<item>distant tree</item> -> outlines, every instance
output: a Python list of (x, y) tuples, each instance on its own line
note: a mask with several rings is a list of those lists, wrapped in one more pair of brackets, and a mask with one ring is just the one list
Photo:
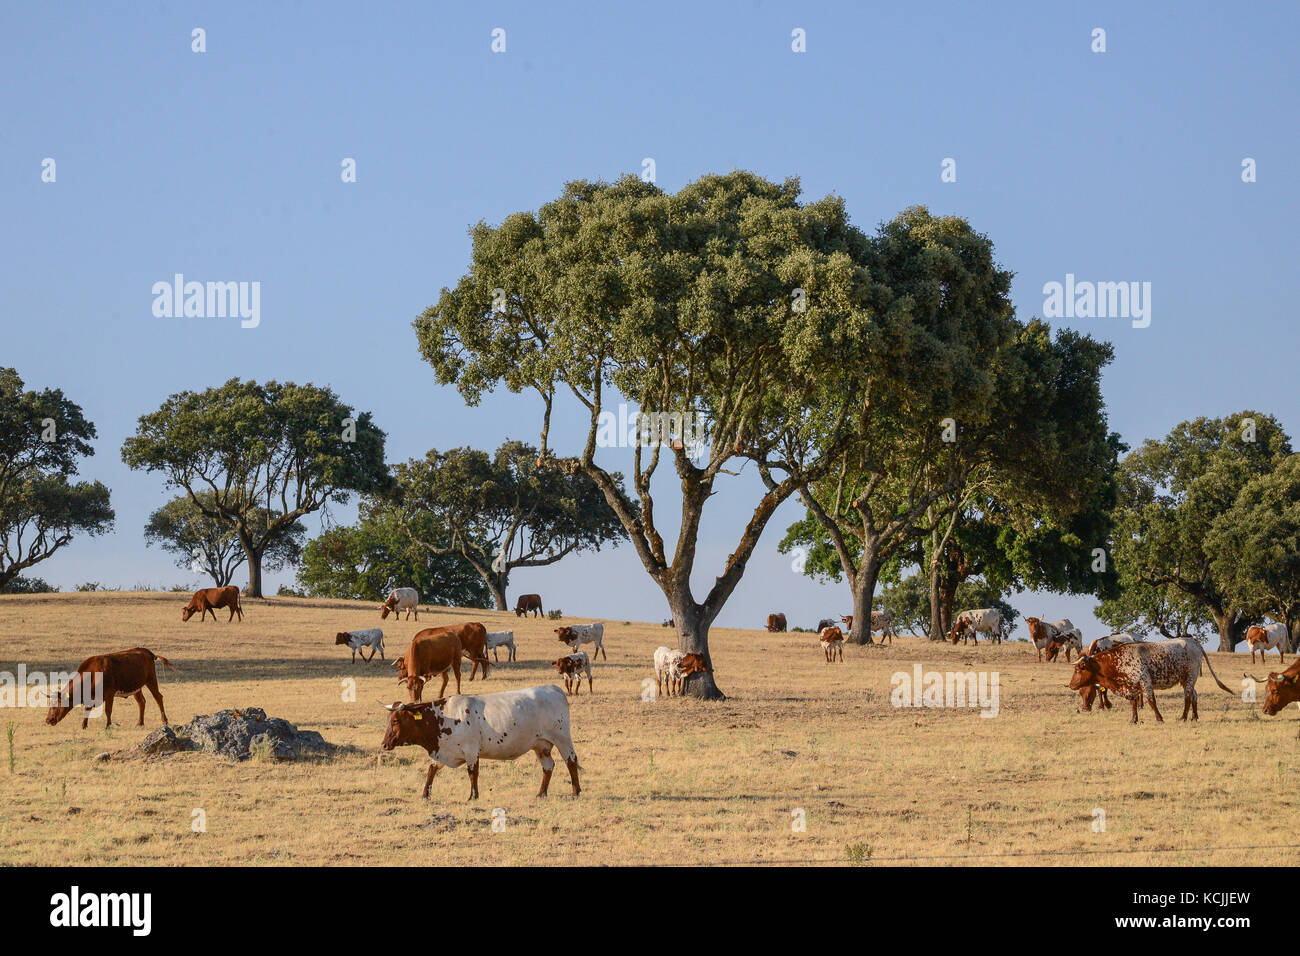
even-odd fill
[[(588, 476), (538, 466), (538, 449), (521, 441), (506, 441), (493, 455), (468, 447), (442, 452), (431, 450), (424, 458), (395, 466), (396, 492), (392, 511), (411, 544), (431, 555), (455, 554), (475, 570), (490, 590), (496, 609), (507, 609), (508, 576), (515, 569), (547, 566), (576, 551), (598, 550), (606, 543), (614, 546), (625, 536), (617, 515), (608, 505), (600, 488)], [(621, 490), (623, 478), (615, 472), (611, 477)]]
[[(207, 491), (197, 495), (207, 513), (186, 496), (177, 496), (151, 514), (144, 531), (146, 546), (157, 544), (177, 557), (176, 567), (209, 574), (218, 588), (229, 584), (235, 572), (247, 559), (233, 526), (218, 519), (209, 517), (216, 507), (214, 496)], [(263, 571), (276, 571), (300, 560), (306, 529), (299, 521), (270, 541), (263, 555)], [(277, 516), (273, 513), (259, 514), (256, 508), (251, 514), (255, 526), (269, 526)]]
[(140, 418), (136, 432), (123, 443), (122, 459), (130, 468), (162, 473), (168, 487), (183, 489), (195, 507), (209, 518), (228, 524), (234, 531), (245, 554), (249, 572), (248, 595), (262, 597), (263, 556), (303, 517), (331, 503), (346, 503), (350, 492), (369, 493), (388, 489), (392, 481), (384, 462), (384, 433), (373, 424), (369, 412), (355, 413), (329, 388), (273, 382), (262, 384), (232, 379), (220, 387), (171, 395), (158, 410)]
[(51, 557), (80, 533), (95, 536), (111, 530), (114, 519), (109, 490), (100, 482), (73, 482), (80, 459), (95, 454), (90, 441), (96, 437), (95, 425), (84, 418), (82, 410), (58, 389), (25, 390), (21, 379), (13, 368), (0, 368), (0, 590), (27, 569)]
[(1245, 483), (1231, 508), (1213, 520), (1205, 547), (1211, 556), (1211, 571), (1227, 591), (1237, 596), (1241, 603), (1273, 616), (1287, 625), (1293, 651), (1300, 636), (1300, 454), (1291, 454), (1280, 461), (1275, 469)]
[[(917, 636), (930, 636), (932, 608), (930, 598), (930, 583), (927, 575), (916, 573), (885, 585), (881, 595), (881, 605), (893, 614), (895, 630), (904, 629)], [(979, 578), (966, 578), (956, 587), (953, 599), (956, 611), (985, 608), (997, 608), (1001, 613), (1008, 634), (1020, 615), (1018, 610), (1006, 601), (1004, 591)]]
[(24, 576), (20, 575), (9, 580), (7, 584), (0, 588), (0, 593), (7, 594), (24, 594), (57, 593), (59, 589), (41, 578)]
[(1235, 506), (1245, 488), (1279, 468), (1292, 453), (1289, 439), (1274, 416), (1249, 410), (1220, 419), (1200, 418), (1178, 424), (1164, 439), (1148, 440), (1121, 461), (1119, 502), (1115, 512), (1112, 560), (1119, 578), (1120, 597), (1102, 602), (1097, 615), (1112, 625), (1133, 614), (1136, 625), (1167, 630), (1171, 623), (1193, 634), (1207, 617), (1219, 634), (1221, 649), (1232, 649), (1242, 640), (1246, 629), (1268, 609), (1261, 588), (1243, 585), (1218, 553), (1215, 541), (1246, 541), (1232, 528), (1258, 508), (1252, 502), (1271, 496), (1272, 482), (1257, 483), (1234, 519), (1218, 520)]
[(413, 586), (425, 602), (443, 606), (486, 608), (490, 596), (486, 585), (470, 565), (454, 553), (434, 553), (414, 546), (399, 526), (390, 506), (363, 499), (357, 525), (330, 528), (306, 544), (297, 575), (299, 586), (312, 596), (374, 601), (382, 600), (392, 587)]

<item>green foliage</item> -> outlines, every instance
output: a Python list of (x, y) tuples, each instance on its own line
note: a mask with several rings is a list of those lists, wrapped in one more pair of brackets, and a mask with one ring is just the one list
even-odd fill
[(376, 601), (381, 601), (394, 586), (415, 587), (424, 602), (445, 606), (486, 607), (489, 601), (488, 589), (472, 568), (458, 556), (450, 553), (438, 554), (415, 548), (402, 531), (391, 508), (372, 499), (363, 499), (357, 525), (331, 528), (307, 543), (297, 575), (299, 586), (310, 596)]
[(59, 589), (41, 578), (20, 575), (10, 579), (7, 584), (0, 588), (0, 594), (24, 594), (57, 593)]
[(111, 530), (114, 518), (108, 489), (100, 482), (73, 481), (80, 459), (93, 455), (94, 424), (85, 419), (81, 409), (58, 389), (24, 390), (23, 383), (13, 368), (0, 368), (0, 590), (25, 570), (50, 557), (80, 533), (95, 536)]
[(161, 473), (168, 487), (183, 489), (194, 506), (208, 518), (228, 524), (240, 538), (249, 561), (249, 592), (260, 597), (263, 554), (301, 518), (331, 503), (346, 503), (350, 492), (375, 493), (388, 490), (392, 482), (384, 462), (384, 433), (374, 425), (369, 412), (355, 413), (328, 388), (273, 382), (262, 384), (232, 379), (218, 388), (173, 394), (157, 411), (140, 417), (136, 432), (123, 443), (122, 459), (131, 468)]
[[(1275, 492), (1266, 477), (1279, 470), (1292, 453), (1289, 439), (1274, 417), (1248, 410), (1221, 419), (1200, 418), (1180, 423), (1162, 440), (1148, 440), (1121, 461), (1119, 503), (1116, 509), (1112, 556), (1121, 589), (1118, 597), (1102, 602), (1096, 615), (1113, 627), (1153, 628), (1170, 637), (1214, 627), (1227, 648), (1239, 643), (1246, 627), (1270, 609), (1262, 588), (1248, 582), (1249, 575), (1232, 573), (1228, 553), (1249, 560), (1242, 549), (1253, 533), (1249, 523)], [(1287, 487), (1286, 473), (1277, 479), (1279, 491)], [(1251, 490), (1238, 510), (1235, 505), (1249, 485)]]
[[(165, 550), (177, 556), (176, 567), (209, 574), (217, 587), (229, 585), (236, 570), (245, 563), (246, 555), (233, 526), (209, 515), (216, 512), (215, 496), (210, 492), (198, 492), (198, 505), (187, 496), (177, 496), (151, 514), (144, 531), (146, 545), (158, 544)], [(268, 543), (262, 559), (262, 570), (275, 571), (300, 560), (307, 529), (296, 521)], [(278, 513), (255, 507), (249, 512), (254, 526), (267, 527), (278, 517)]]
[[(908, 334), (906, 316), (881, 324), (888, 297), (872, 277), (868, 239), (849, 222), (840, 197), (800, 204), (798, 180), (773, 183), (745, 171), (704, 177), (670, 194), (631, 175), (610, 183), (574, 182), (536, 213), (514, 213), (496, 227), (480, 222), (472, 231), (472, 262), (463, 277), (414, 322), (420, 349), (441, 383), (454, 383), (469, 405), (499, 385), (539, 396), (540, 456), (550, 466), (591, 477), (615, 512), (645, 569), (670, 601), (682, 646), (707, 654), (707, 629), (731, 595), (772, 513), (804, 481), (817, 478), (838, 453), (854, 410), (855, 392), (830, 373), (849, 355), (897, 355), (890, 333)], [(631, 449), (630, 493), (595, 459), (602, 418), (622, 397), (645, 411), (699, 415), (706, 423), (706, 460), (693, 461), (686, 445), (659, 444)], [(731, 474), (751, 462), (764, 485), (751, 517), (719, 574), (697, 576), (712, 583), (702, 601), (690, 590), (701, 516), (723, 473)], [(552, 459), (549, 433), (556, 396), (571, 396), (587, 414), (585, 444), (577, 455)], [(664, 460), (674, 469), (683, 504), (679, 521), (668, 516), (677, 544), (669, 554), (651, 492), (653, 474)], [(687, 694), (717, 697), (711, 676), (700, 673), (687, 682)]]
[[(396, 491), (391, 500), (396, 521), (413, 545), (433, 555), (456, 554), (475, 569), (492, 591), (502, 609), (510, 571), (519, 567), (539, 567), (553, 564), (572, 552), (596, 550), (623, 537), (622, 526), (597, 485), (588, 476), (538, 466), (538, 449), (521, 441), (507, 441), (493, 454), (467, 447), (441, 452), (432, 449), (424, 458), (395, 466)], [(611, 475), (621, 488), (621, 474)]]

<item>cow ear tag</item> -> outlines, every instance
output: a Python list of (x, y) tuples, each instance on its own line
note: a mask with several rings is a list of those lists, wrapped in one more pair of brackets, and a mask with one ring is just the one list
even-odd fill
[(422, 720), (422, 714), (418, 711), (413, 714), (413, 719), (418, 720)]

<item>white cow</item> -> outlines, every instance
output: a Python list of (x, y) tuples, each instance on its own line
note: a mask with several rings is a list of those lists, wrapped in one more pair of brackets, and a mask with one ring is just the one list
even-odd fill
[(1264, 652), (1270, 649), (1275, 649), (1279, 651), (1280, 660), (1284, 661), (1284, 651), (1289, 635), (1285, 624), (1276, 622), (1262, 626), (1251, 626), (1247, 631), (1245, 638), (1250, 647), (1253, 664), (1258, 651), (1262, 662), (1264, 656)]
[(1091, 656), (1102, 650), (1108, 649), (1119, 644), (1140, 642), (1140, 638), (1128, 632), (1119, 632), (1099, 638), (1090, 643), (1086, 651), (1087, 655)]
[(982, 632), (986, 633), (991, 641), (1001, 642), (1002, 632), (1002, 618), (999, 609), (988, 608), (962, 611), (956, 617), (949, 635), (950, 642), (956, 644), (959, 639), (974, 640), (978, 643), (977, 633)]
[(538, 796), (546, 796), (554, 765), (551, 749), (558, 748), (569, 769), (574, 797), (580, 793), (578, 758), (571, 739), (569, 702), (564, 692), (555, 684), (479, 695), (453, 695), (441, 703), (430, 701), (382, 705), (391, 713), (382, 746), (387, 752), (404, 745), (419, 745), (429, 753), (430, 763), (422, 796), (428, 799), (432, 782), (441, 766), (467, 768), (471, 784), (470, 799), (478, 799), (479, 759), (512, 760), (531, 750), (536, 754), (543, 772)]
[(894, 634), (892, 625), (893, 621), (892, 613), (887, 610), (872, 610), (870, 616), (870, 629), (873, 634), (878, 631), (882, 632), (881, 644), (884, 643), (885, 638), (889, 638), (891, 645)]
[(680, 670), (680, 665), (684, 654), (681, 650), (672, 649), (666, 646), (659, 646), (654, 653), (654, 663), (656, 678), (657, 694), (662, 694), (666, 687), (668, 696), (672, 696), (675, 690), (680, 695), (680, 688), (683, 677)]
[(386, 619), (390, 612), (395, 614), (405, 610), (407, 613), (406, 620), (410, 620), (412, 610), (418, 622), (418, 593), (414, 588), (404, 587), (391, 590), (381, 606), (381, 619)]
[(505, 645), (508, 649), (508, 661), (515, 661), (517, 657), (513, 629), (499, 632), (488, 632), (486, 636), (485, 650), (489, 649), (493, 651), (494, 661), (500, 661), (496, 649)]
[(357, 651), (367, 647), (371, 648), (371, 653), (369, 657), (362, 656), (364, 661), (369, 662), (378, 653), (382, 661), (384, 658), (383, 633), (381, 628), (370, 628), (361, 630), (337, 633), (335, 645), (348, 645), (352, 651), (352, 662), (355, 663)]
[(598, 621), (587, 625), (573, 625), (556, 628), (555, 631), (560, 641), (568, 645), (573, 652), (577, 652), (584, 643), (592, 643), (594, 648), (590, 655), (593, 659), (599, 654), (602, 658), (608, 659), (603, 647), (603, 624)]

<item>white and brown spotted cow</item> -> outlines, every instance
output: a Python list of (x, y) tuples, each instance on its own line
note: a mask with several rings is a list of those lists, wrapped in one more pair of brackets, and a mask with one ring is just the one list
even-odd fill
[(992, 642), (1001, 643), (1003, 621), (1000, 610), (994, 608), (961, 611), (957, 616), (949, 633), (949, 640), (954, 645), (960, 640), (978, 642), (977, 633), (984, 632)]
[(1132, 706), (1132, 722), (1137, 724), (1139, 707), (1144, 697), (1158, 721), (1163, 721), (1154, 696), (1154, 689), (1166, 689), (1181, 683), (1184, 691), (1184, 710), (1181, 719), (1186, 720), (1190, 709), (1193, 720), (1198, 720), (1196, 682), (1200, 677), (1202, 661), (1208, 667), (1212, 677), (1221, 689), (1235, 697), (1235, 692), (1219, 681), (1206, 653), (1198, 643), (1185, 637), (1161, 642), (1120, 644), (1094, 655), (1085, 655), (1077, 660), (1069, 685), (1070, 689), (1078, 691), (1092, 684), (1110, 690), (1129, 700)]

